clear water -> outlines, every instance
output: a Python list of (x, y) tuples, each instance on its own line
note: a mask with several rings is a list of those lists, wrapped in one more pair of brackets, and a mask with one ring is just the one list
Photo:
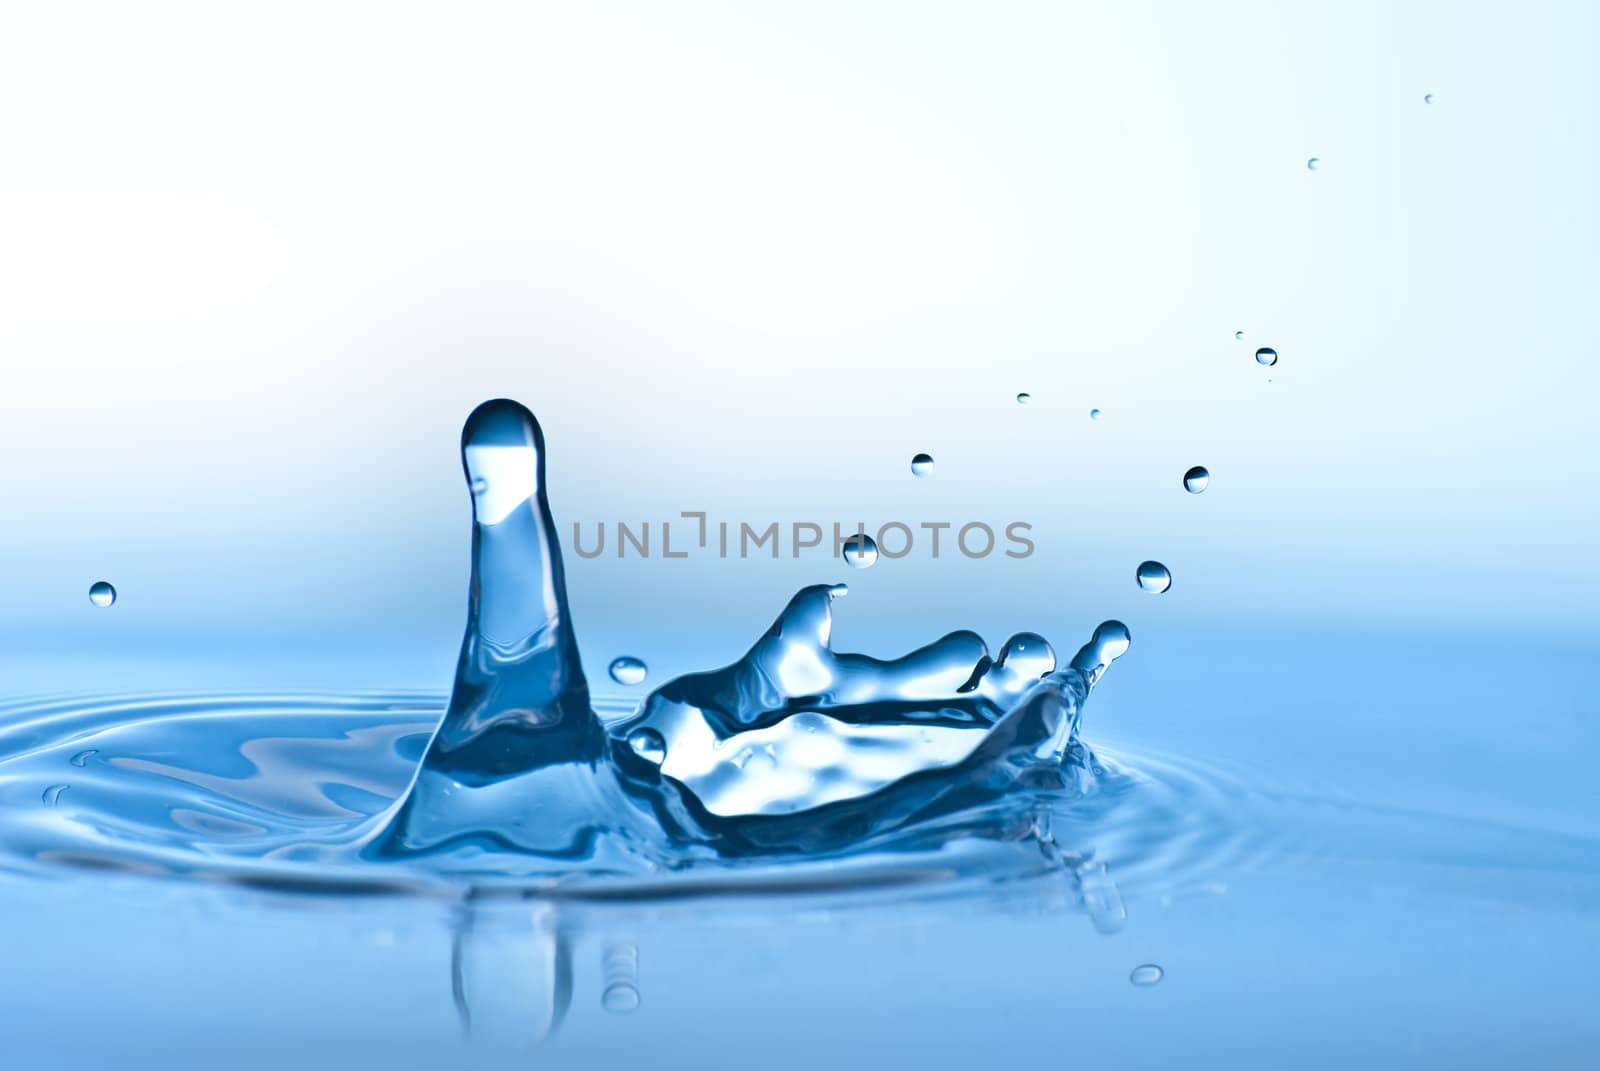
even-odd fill
[[(0, 171), (0, 1062), (9, 1068), (1591, 1068), (1600, 952), (1600, 533), (1591, 495), (1596, 286), (1594, 5), (1563, 0), (1494, 12), (1440, 5), (856, 5), (279, 9), (271, 19), (102, 5), (87, 18), (13, 4), (0, 17), (9, 165)], [(1048, 636), (1060, 671), (1100, 620), (1119, 619), (1138, 639), (1080, 706), (1072, 761), (963, 781), (947, 762), (908, 776), (930, 811), (874, 831), (861, 797), (878, 752), (845, 750), (860, 735), (821, 695), (783, 741), (781, 722), (740, 727), (688, 757), (776, 756), (849, 769), (820, 846), (759, 841), (813, 785), (739, 796), (769, 757), (689, 767), (667, 784), (670, 727), (632, 726), (648, 693), (746, 659), (802, 590), (848, 581), (828, 602), (830, 635), (787, 650), (843, 681), (824, 655), (895, 662), (950, 633), (971, 629), (996, 657), (1009, 636)], [(477, 806), (523, 778), (451, 789), (379, 851), (449, 709), (470, 586), (467, 500), (450, 443), (474, 402), (503, 392), (523, 398), (549, 432), (567, 608), (613, 791), (555, 765), (526, 794)], [(692, 509), (716, 521), (1032, 523), (1038, 553), (1023, 561), (917, 553), (862, 571), (818, 549), (794, 559), (674, 561), (574, 554), (570, 525), (664, 520), (696, 546)], [(716, 733), (718, 711), (764, 711), (794, 695), (693, 693), (689, 704)], [(1169, 565), (1178, 582), (1153, 598), (1129, 575), (1142, 558)], [(541, 832), (613, 816), (587, 843), (538, 843)], [(1178, 484), (1197, 460), (1225, 482), (1195, 498)], [(615, 680), (616, 657), (649, 662), (646, 681)], [(463, 771), (495, 766), (465, 733)], [(906, 473), (916, 449), (938, 458), (930, 479)], [(1247, 368), (1263, 344), (1282, 348), (1276, 367)], [(120, 596), (109, 608), (85, 598), (103, 578)], [(917, 749), (882, 749), (888, 777)]]

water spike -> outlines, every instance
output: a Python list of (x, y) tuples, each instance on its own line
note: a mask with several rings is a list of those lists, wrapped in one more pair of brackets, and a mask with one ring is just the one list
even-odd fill
[(530, 410), (513, 400), (499, 399), (480, 404), (466, 420), (461, 439), (462, 466), (472, 495), (473, 538), (468, 620), (448, 711), (426, 754), (424, 766), (466, 784), (481, 784), (555, 763), (593, 760), (602, 749), (603, 733), (591, 707), (568, 607), (560, 548), (545, 486), (545, 448), (542, 430)]

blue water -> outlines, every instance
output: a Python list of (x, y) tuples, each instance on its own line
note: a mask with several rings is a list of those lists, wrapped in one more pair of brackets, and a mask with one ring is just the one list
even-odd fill
[[(1414, 771), (1450, 747), (1373, 724), (1356, 689), (1335, 734), (1292, 759), (1250, 724), (1261, 703), (1290, 704), (1305, 682), (1335, 683), (1308, 669), (1258, 675), (1258, 698), (1231, 696), (1228, 761), (1211, 764), (1164, 749), (1097, 739), (1089, 698), (1131, 642), (1125, 625), (1107, 621), (1065, 666), (1040, 635), (1018, 633), (992, 656), (977, 634), (957, 631), (895, 660), (834, 652), (830, 638), (843, 584), (802, 589), (755, 644), (724, 668), (671, 679), (638, 702), (589, 695), (546, 483), (544, 435), (527, 409), (499, 400), (469, 418), (461, 445), (474, 516), (468, 622), (451, 693), (70, 696), (8, 703), (0, 720), (0, 786), (14, 967), (36, 981), (11, 1045), (24, 1058), (140, 1066), (205, 1066), (210, 1028), (247, 1044), (241, 1066), (370, 1061), (421, 1067), (438, 1061), (630, 1063), (643, 1053), (686, 1066), (741, 1066), (753, 1048), (775, 1067), (1055, 1059), (1067, 1034), (1076, 1057), (1145, 1066), (1185, 1060), (1342, 1067), (1352, 1060), (1487, 1067), (1517, 1052), (1558, 1064), (1582, 1059), (1600, 850), (1581, 828), (1487, 814), (1548, 759), (1498, 733), (1467, 814), (1444, 813)], [(1168, 670), (1205, 712), (1203, 667), (1225, 668), (1227, 641)], [(1475, 674), (1452, 684), (1487, 705), (1514, 701), (1508, 679)], [(1149, 594), (1165, 594), (1166, 569), (1147, 561), (1136, 577)], [(95, 1036), (72, 1032), (62, 1014), (94, 1006)], [(1259, 634), (1233, 657), (1268, 658), (1275, 639)], [(1450, 692), (1429, 690), (1440, 718), (1459, 720)], [(1446, 676), (1482, 656), (1458, 651), (1440, 663)]]
[[(274, 7), (85, 2), (0, 9), (0, 949), (0, 1068), (928, 1068), (1589, 1068), (1597, 1063), (1594, 966), (1600, 956), (1600, 575), (1593, 485), (1600, 276), (1597, 14), (1594, 4), (1323, 3), (679, 4)], [(477, 402), (522, 399), (544, 425), (551, 532), (487, 452), (464, 490), (456, 437)], [(1132, 644), (1102, 676), (1073, 657), (1104, 622), (1124, 622)], [(775, 522), (778, 550), (738, 548)], [(652, 551), (621, 553), (623, 525)]]

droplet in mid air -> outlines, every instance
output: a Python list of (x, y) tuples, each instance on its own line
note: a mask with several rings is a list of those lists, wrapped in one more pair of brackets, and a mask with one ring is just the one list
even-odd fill
[(666, 755), (665, 741), (662, 735), (654, 729), (640, 728), (628, 735), (627, 741), (631, 749), (640, 757), (657, 766), (664, 762)]
[(1185, 490), (1192, 494), (1199, 494), (1206, 490), (1209, 482), (1209, 470), (1203, 466), (1193, 466), (1184, 474), (1183, 483)]
[(1429, 104), (1433, 103), (1434, 99), (1434, 95), (1431, 93), (1426, 93), (1423, 98), (1425, 104)]
[(1271, 366), (1276, 364), (1278, 359), (1278, 354), (1276, 350), (1268, 347), (1262, 347), (1257, 350), (1255, 354), (1255, 358), (1260, 365), (1267, 366)]
[(1170, 588), (1172, 581), (1171, 573), (1162, 563), (1154, 561), (1143, 561), (1136, 570), (1136, 578), (1140, 588), (1154, 594), (1164, 593)]
[(1099, 420), (1102, 412), (1099, 408), (1092, 408), (1089, 413), (1091, 420)]
[(631, 686), (640, 684), (645, 680), (648, 670), (646, 663), (639, 659), (629, 656), (622, 656), (613, 660), (608, 667), (609, 674), (614, 681), (620, 684)]
[(115, 588), (109, 583), (105, 581), (97, 581), (89, 589), (89, 598), (92, 604), (98, 607), (109, 607), (116, 601), (117, 595)]
[(1320, 158), (1316, 157), (1310, 157), (1307, 162), (1307, 166), (1309, 170), (1317, 170), (1320, 164)]
[(1018, 404), (1027, 405), (1031, 400), (1031, 394), (1024, 392), (1016, 394), (1016, 400)]
[(934, 466), (934, 459), (928, 453), (918, 453), (913, 458), (911, 464), (911, 472), (918, 477), (926, 477), (932, 473)]
[(878, 559), (878, 548), (871, 536), (859, 532), (843, 541), (841, 553), (846, 563), (855, 568), (862, 569), (868, 568), (875, 564)]
[(1161, 966), (1154, 964), (1144, 964), (1134, 968), (1130, 975), (1130, 982), (1134, 985), (1140, 987), (1150, 987), (1159, 983), (1164, 978), (1164, 971)]
[(1237, 330), (1234, 337), (1238, 340), (1242, 340), (1244, 337), (1244, 332), (1241, 330)]

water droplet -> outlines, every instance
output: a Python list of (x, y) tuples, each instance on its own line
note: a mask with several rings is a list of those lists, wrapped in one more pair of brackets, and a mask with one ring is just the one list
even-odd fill
[(1016, 394), (1016, 400), (1018, 404), (1028, 404), (1031, 400), (1031, 394), (1025, 392)]
[(70, 762), (73, 766), (82, 768), (86, 766), (88, 760), (98, 753), (98, 749), (91, 748), (79, 752), (71, 757)]
[(1091, 420), (1098, 420), (1103, 412), (1098, 408), (1092, 408), (1089, 413)]
[(1159, 594), (1168, 590), (1172, 582), (1170, 571), (1162, 563), (1154, 561), (1144, 561), (1137, 567), (1136, 576), (1139, 587), (1148, 592)]
[(1209, 483), (1210, 474), (1207, 468), (1203, 466), (1193, 466), (1184, 474), (1183, 481), (1184, 490), (1192, 494), (1199, 494), (1205, 491)]
[(115, 588), (107, 581), (97, 581), (89, 588), (89, 598), (92, 604), (102, 608), (111, 606), (116, 600), (117, 594)]
[(1320, 158), (1316, 157), (1308, 158), (1307, 164), (1308, 170), (1317, 170), (1320, 164)]
[(655, 765), (663, 764), (666, 756), (666, 744), (661, 734), (654, 729), (640, 728), (629, 734), (627, 741), (630, 747), (638, 756)]
[(58, 784), (47, 787), (42, 794), (42, 802), (48, 806), (55, 806), (61, 796), (70, 786), (66, 784)]
[(878, 549), (872, 537), (863, 533), (857, 533), (847, 538), (842, 545), (842, 555), (847, 563), (854, 568), (863, 569), (871, 567), (878, 559)]
[(602, 1007), (610, 1013), (629, 1013), (639, 1008), (641, 1000), (637, 985), (638, 975), (638, 948), (631, 942), (617, 942), (607, 946), (603, 958), (605, 987), (602, 992)]
[(1242, 340), (1244, 337), (1244, 333), (1241, 329), (1235, 332), (1235, 336), (1236, 340)]
[(1161, 966), (1154, 964), (1144, 964), (1134, 968), (1130, 975), (1130, 980), (1133, 985), (1140, 987), (1150, 987), (1159, 983), (1164, 978), (1164, 971)]
[(1260, 365), (1267, 366), (1272, 366), (1276, 364), (1278, 359), (1278, 354), (1276, 350), (1268, 347), (1258, 348), (1255, 354), (1255, 358)]
[(911, 472), (918, 477), (926, 477), (932, 473), (934, 465), (934, 459), (928, 453), (918, 453), (913, 458), (911, 464)]
[(488, 481), (482, 477), (475, 477), (470, 482), (469, 486), (471, 493), (475, 496), (484, 494), (488, 488)]
[(640, 994), (635, 986), (625, 982), (611, 984), (605, 989), (602, 998), (602, 1003), (605, 1010), (612, 1013), (623, 1014), (636, 1010), (640, 1004)]
[(608, 667), (609, 674), (614, 681), (620, 684), (631, 686), (638, 685), (645, 680), (648, 670), (646, 663), (639, 659), (629, 656), (622, 656), (613, 660)]
[(1426, 93), (1423, 98), (1425, 104), (1429, 104), (1433, 103), (1434, 99), (1434, 95), (1431, 93)]

